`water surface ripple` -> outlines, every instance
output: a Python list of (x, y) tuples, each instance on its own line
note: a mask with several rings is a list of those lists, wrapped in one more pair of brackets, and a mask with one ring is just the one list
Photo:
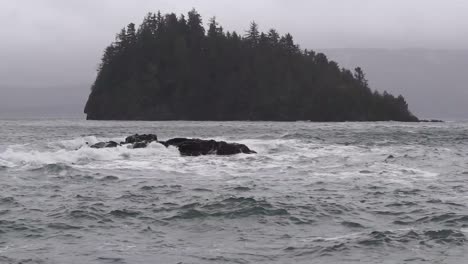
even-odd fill
[[(292, 123), (270, 122), (105, 122), (74, 120), (2, 120), (0, 126), (0, 263), (298, 263), (465, 263), (468, 252), (468, 122), (429, 123), (321, 123), (299, 122)], [(156, 133), (162, 140), (174, 137), (212, 138), (243, 143), (257, 151), (257, 155), (182, 157), (177, 150), (154, 143), (145, 149), (91, 149), (85, 144), (106, 140), (118, 141), (132, 133)]]

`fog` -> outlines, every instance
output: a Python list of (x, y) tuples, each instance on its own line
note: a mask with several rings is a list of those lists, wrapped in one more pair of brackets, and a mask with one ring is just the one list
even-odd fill
[(468, 107), (463, 106), (468, 97), (463, 81), (468, 73), (467, 60), (468, 34), (468, 1), (460, 0), (443, 1), (437, 0), (325, 0), (283, 1), (279, 0), (233, 1), (179, 1), (142, 0), (138, 1), (104, 0), (63, 1), (59, 0), (17, 0), (13, 1), (2, 1), (0, 15), (2, 25), (2, 37), (0, 43), (0, 117), (12, 117), (26, 115), (57, 116), (81, 116), (103, 50), (112, 41), (119, 29), (131, 22), (140, 23), (147, 12), (153, 11), (185, 13), (194, 7), (201, 13), (205, 22), (214, 15), (226, 30), (235, 30), (242, 33), (254, 19), (263, 30), (275, 28), (282, 33), (290, 32), (301, 47), (323, 51), (342, 66), (351, 67), (359, 65), (365, 70), (372, 88), (405, 95), (413, 112), (422, 117), (468, 118)]

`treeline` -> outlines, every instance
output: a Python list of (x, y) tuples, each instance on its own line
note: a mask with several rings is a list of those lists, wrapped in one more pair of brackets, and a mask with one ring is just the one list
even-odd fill
[(308, 50), (301, 50), (290, 34), (281, 36), (274, 28), (265, 33), (259, 31), (258, 25), (253, 22), (245, 33), (227, 32), (217, 23), (215, 18), (210, 19), (207, 31), (204, 27), (200, 14), (193, 10), (186, 17), (173, 14), (149, 13), (138, 28), (132, 23), (122, 30), (111, 45), (106, 48), (85, 109), (88, 119), (128, 120), (301, 120), (324, 121), (376, 121), (381, 120), (418, 121), (410, 112), (403, 96), (395, 97), (385, 92), (381, 94), (370, 89), (364, 74), (359, 67), (354, 72), (340, 67), (336, 62), (328, 60), (324, 54)]

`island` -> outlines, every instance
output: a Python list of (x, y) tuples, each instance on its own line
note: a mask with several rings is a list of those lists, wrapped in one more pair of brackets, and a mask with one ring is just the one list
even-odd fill
[(257, 121), (295, 121), (299, 120), (318, 121), (419, 121), (411, 112), (403, 96), (396, 96), (371, 89), (362, 69), (358, 67), (352, 71), (340, 67), (338, 63), (330, 60), (324, 54), (301, 48), (295, 43), (291, 34), (281, 35), (274, 29), (262, 33), (254, 21), (244, 34), (224, 30), (214, 18), (210, 19), (206, 30), (201, 16), (195, 9), (185, 15), (149, 13), (138, 28), (132, 22), (118, 33), (115, 40), (105, 50), (84, 111), (89, 120), (201, 120), (224, 121), (246, 120)]

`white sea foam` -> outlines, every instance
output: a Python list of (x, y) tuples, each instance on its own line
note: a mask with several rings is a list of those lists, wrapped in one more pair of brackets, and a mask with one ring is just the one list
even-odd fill
[(50, 147), (54, 147), (63, 148), (69, 150), (75, 150), (80, 148), (88, 144), (91, 145), (98, 143), (98, 142), (111, 140), (112, 139), (102, 138), (98, 138), (94, 136), (89, 136), (85, 137), (82, 137), (69, 140), (63, 140), (56, 142), (52, 142), (48, 144)]
[(14, 163), (4, 160), (0, 158), (0, 167), (13, 167), (15, 166)]
[[(257, 155), (239, 155), (228, 157), (181, 157), (176, 148), (172, 147), (167, 148), (156, 142), (151, 143), (146, 149), (130, 149), (125, 146), (120, 146), (115, 148), (99, 149), (90, 148), (91, 145), (101, 141), (112, 141), (120, 142), (124, 138), (100, 138), (93, 136), (88, 136), (68, 140), (64, 140), (48, 143), (46, 149), (38, 150), (34, 146), (24, 145), (9, 146), (0, 155), (0, 166), (11, 167), (18, 169), (31, 169), (50, 164), (63, 164), (77, 168), (96, 169), (107, 169), (111, 170), (120, 169), (145, 170), (146, 169), (182, 173), (188, 173), (204, 175), (217, 175), (225, 173), (239, 175), (248, 174), (254, 172), (260, 173), (274, 170), (283, 171), (294, 163), (294, 168), (302, 171), (311, 178), (334, 177), (341, 179), (368, 178), (384, 178), (389, 182), (410, 186), (415, 179), (436, 177), (438, 173), (414, 168), (402, 164), (385, 162), (389, 154), (404, 151), (409, 149), (395, 149), (395, 147), (376, 147), (350, 146), (334, 144), (325, 144), (319, 141), (306, 143), (298, 139), (246, 139), (237, 141), (257, 151)], [(216, 140), (226, 140), (221, 137)]]
[(29, 169), (49, 164), (64, 164), (69, 165), (84, 166), (88, 165), (93, 166), (93, 163), (99, 163), (99, 166), (106, 166), (102, 161), (110, 162), (135, 160), (161, 156), (161, 152), (169, 151), (165, 147), (157, 143), (153, 143), (144, 149), (130, 149), (125, 146), (120, 146), (115, 148), (99, 149), (90, 148), (86, 143), (93, 144), (99, 141), (96, 137), (88, 137), (86, 138), (59, 142), (51, 145), (62, 145), (64, 148), (40, 151), (23, 147), (13, 147), (7, 148), (4, 152), (0, 153), (0, 160), (4, 166), (13, 167), (21, 167), (25, 169)]

